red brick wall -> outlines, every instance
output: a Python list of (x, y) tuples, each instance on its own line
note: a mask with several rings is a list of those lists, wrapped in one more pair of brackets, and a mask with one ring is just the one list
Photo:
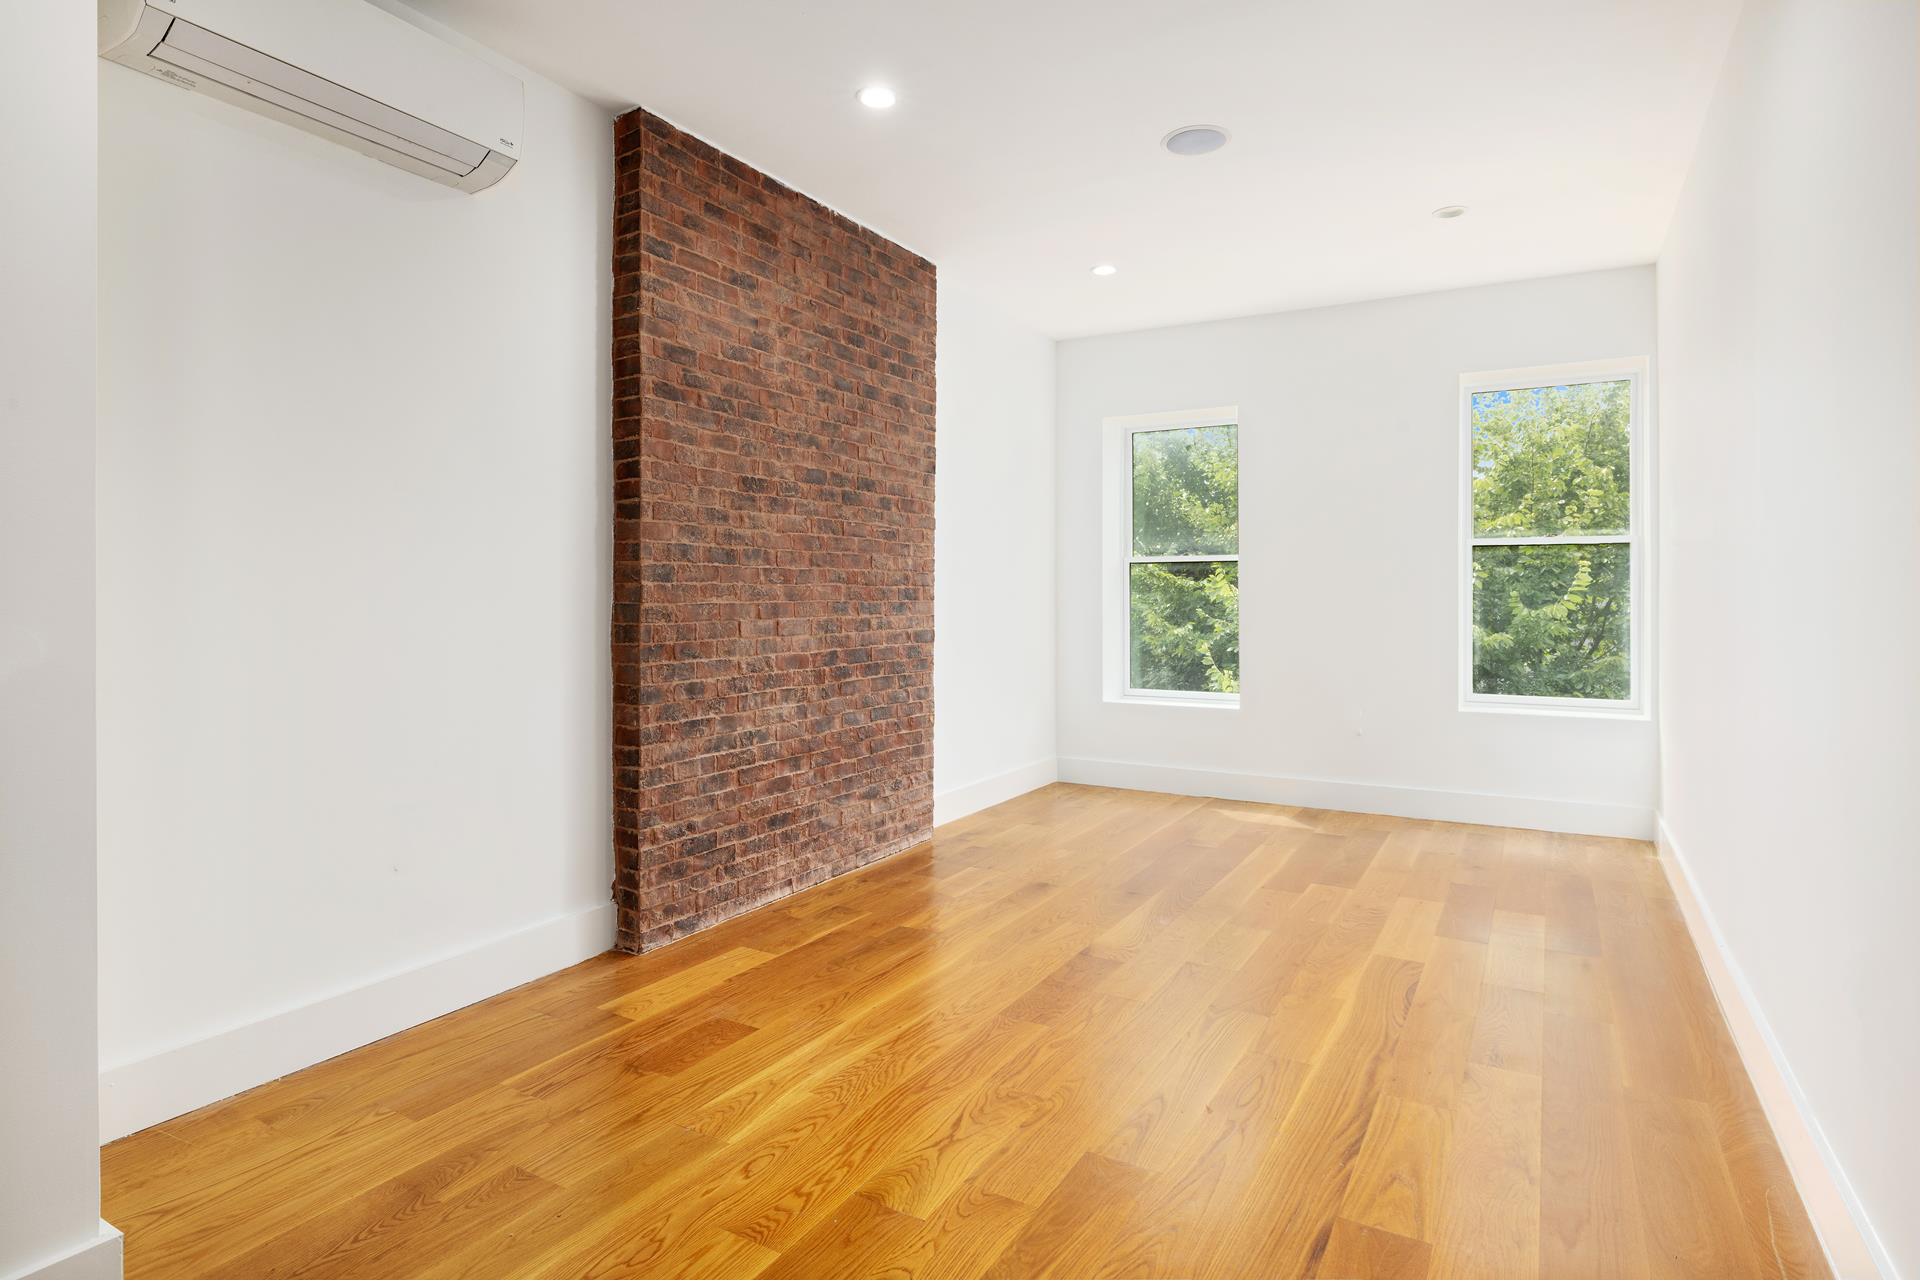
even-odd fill
[(617, 120), (613, 312), (615, 520), (613, 623), (615, 893), (622, 948), (642, 951), (920, 842), (931, 828), (935, 277), (933, 265), (638, 109)]

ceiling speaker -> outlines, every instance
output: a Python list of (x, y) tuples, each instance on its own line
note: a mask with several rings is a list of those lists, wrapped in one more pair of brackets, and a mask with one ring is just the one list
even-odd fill
[(1183, 156), (1194, 156), (1208, 154), (1226, 145), (1229, 136), (1225, 130), (1216, 126), (1196, 125), (1177, 129), (1163, 137), (1162, 144), (1172, 154)]

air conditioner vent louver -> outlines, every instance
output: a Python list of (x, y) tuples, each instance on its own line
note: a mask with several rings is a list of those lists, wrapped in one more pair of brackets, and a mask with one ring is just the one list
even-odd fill
[(517, 161), (522, 86), (503, 72), (360, 0), (110, 0), (102, 5), (102, 56), (333, 139), (375, 158), (462, 190), (475, 191), (497, 182)]
[(459, 175), (470, 173), (486, 155), (487, 148), (471, 142), (183, 20), (175, 20), (150, 56), (184, 70), (200, 75), (381, 145), (389, 146)]

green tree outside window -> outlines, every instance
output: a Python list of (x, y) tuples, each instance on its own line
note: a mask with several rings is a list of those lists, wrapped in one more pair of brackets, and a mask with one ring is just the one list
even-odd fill
[(1616, 380), (1558, 386), (1477, 392), (1471, 396), (1472, 466), (1472, 691), (1487, 694), (1623, 701), (1631, 698), (1630, 627), (1631, 547), (1631, 382)]
[(1129, 688), (1142, 690), (1231, 694), (1239, 690), (1238, 571), (1238, 465), (1237, 426), (1211, 425), (1132, 433), (1129, 446), (1131, 525), (1129, 533)]

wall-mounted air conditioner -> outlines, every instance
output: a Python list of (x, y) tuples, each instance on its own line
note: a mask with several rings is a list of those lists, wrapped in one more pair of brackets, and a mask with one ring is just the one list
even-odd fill
[(339, 142), (369, 156), (463, 191), (474, 192), (498, 183), (518, 160), (523, 108), (521, 83), (503, 71), (362, 0), (99, 0), (99, 39), (101, 56), (183, 87), (209, 94)]

